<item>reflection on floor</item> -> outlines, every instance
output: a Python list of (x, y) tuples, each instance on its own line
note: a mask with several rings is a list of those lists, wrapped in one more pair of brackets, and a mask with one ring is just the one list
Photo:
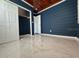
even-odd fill
[(33, 36), (27, 35), (28, 36), (23, 36), (23, 38), (22, 39), (18, 41), (14, 41), (9, 43), (3, 44), (0, 45), (0, 57), (9, 57), (7, 58), (11, 57), (15, 57), (13, 58), (20, 57), (22, 58), (23, 56), (24, 58), (31, 57), (29, 58), (36, 57), (58, 57), (56, 58), (61, 57), (79, 57), (79, 42), (75, 40), (71, 40), (70, 38), (70, 40), (66, 38), (52, 37), (48, 36), (38, 35)]

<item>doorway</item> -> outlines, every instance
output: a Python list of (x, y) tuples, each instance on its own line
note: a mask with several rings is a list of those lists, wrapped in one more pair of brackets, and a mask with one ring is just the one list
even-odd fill
[(32, 30), (31, 19), (30, 12), (27, 10), (20, 7), (18, 7), (18, 15), (19, 27), (19, 33), (20, 39), (25, 36), (28, 35), (32, 35)]
[(34, 34), (41, 34), (41, 15), (37, 15), (39, 16), (34, 16)]
[(19, 35), (22, 36), (20, 35), (25, 35), (30, 34), (30, 13), (27, 11), (19, 7), (18, 10), (18, 14), (19, 26)]

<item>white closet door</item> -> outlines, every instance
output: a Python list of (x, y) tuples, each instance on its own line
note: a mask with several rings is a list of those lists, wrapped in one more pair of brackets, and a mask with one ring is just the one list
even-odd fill
[[(5, 25), (4, 16), (4, 6), (3, 8), (4, 5), (3, 0), (0, 0), (0, 42), (4, 41), (2, 40), (5, 39), (5, 34), (4, 36), (5, 32), (5, 28), (6, 30), (4, 23)], [(2, 5), (2, 3), (3, 3), (3, 4)]]
[(37, 15), (39, 16), (34, 16), (34, 33), (37, 34), (41, 34), (41, 15)]
[(0, 43), (6, 42), (14, 40), (18, 40), (19, 39), (19, 35), (18, 24), (18, 7), (12, 4), (7, 2), (4, 0), (0, 0)]
[(9, 30), (8, 37), (12, 40), (17, 40), (19, 36), (19, 32), (18, 25), (19, 24), (18, 21), (18, 7), (10, 3), (6, 3), (7, 5), (6, 4), (7, 8), (7, 12), (6, 10), (7, 14), (7, 19), (9, 19), (7, 23), (9, 24)]

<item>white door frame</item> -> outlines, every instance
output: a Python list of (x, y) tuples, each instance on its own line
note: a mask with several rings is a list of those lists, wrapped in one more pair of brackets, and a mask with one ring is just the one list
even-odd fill
[[(12, 4), (25, 10), (29, 12), (30, 14), (30, 35), (32, 35), (32, 12), (28, 9), (15, 3), (10, 1), (11, 0), (5, 0), (8, 2)], [(19, 26), (18, 25), (18, 27), (19, 27)], [(19, 31), (19, 30), (18, 29), (18, 31)]]
[(41, 34), (41, 15), (37, 15), (39, 16), (34, 16), (34, 34)]

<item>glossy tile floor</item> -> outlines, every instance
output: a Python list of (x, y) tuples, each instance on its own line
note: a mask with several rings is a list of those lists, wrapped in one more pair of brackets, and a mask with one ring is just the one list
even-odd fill
[(38, 57), (41, 58), (41, 57), (43, 58), (46, 57), (44, 58), (49, 57), (47, 58), (51, 57), (49, 58), (53, 57), (58, 58), (59, 57), (63, 58), (67, 57), (65, 58), (72, 57), (70, 58), (75, 57), (79, 57), (79, 42), (75, 40), (71, 40), (70, 38), (70, 40), (66, 38), (53, 37), (40, 35), (31, 36), (27, 35), (28, 36), (23, 36), (21, 40), (11, 42), (3, 44), (0, 45), (0, 57), (4, 57), (5, 58), (6, 57), (7, 58), (11, 57), (9, 58), (14, 58), (19, 57), (20, 58), (24, 58), (31, 57), (29, 58), (36, 57), (34, 58)]

